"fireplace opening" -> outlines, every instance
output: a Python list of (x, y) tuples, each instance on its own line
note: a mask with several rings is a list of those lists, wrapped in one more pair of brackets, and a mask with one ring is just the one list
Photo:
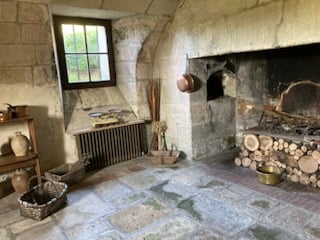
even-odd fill
[[(312, 139), (320, 142), (319, 133), (320, 109), (319, 105), (320, 63), (320, 44), (309, 45), (245, 52), (234, 53), (190, 59), (188, 66), (188, 70), (194, 77), (202, 81), (204, 87), (190, 95), (193, 132), (198, 133), (193, 136), (194, 154), (195, 158), (206, 156), (219, 153), (231, 147), (227, 139), (235, 138), (236, 147), (242, 144), (244, 132), (258, 128), (263, 131), (264, 135), (273, 134), (279, 134), (283, 138), (287, 137), (295, 140), (304, 141), (305, 136), (309, 142), (311, 133)], [(292, 86), (290, 93), (285, 96), (286, 90)], [(206, 109), (202, 115), (198, 114), (200, 109)], [(298, 135), (302, 132), (302, 136)]]
[(309, 118), (320, 119), (320, 104), (319, 106), (320, 98), (320, 84), (315, 83), (310, 81), (302, 81), (295, 83), (291, 84), (289, 88), (281, 94), (280, 102), (277, 110), (293, 115), (298, 115), (303, 116)]
[(267, 132), (267, 134), (281, 134), (283, 138), (294, 137), (302, 142), (306, 141), (306, 137), (310, 139), (311, 136), (318, 136), (313, 140), (320, 141), (320, 110), (319, 106), (320, 96), (320, 84), (309, 81), (301, 81), (290, 85), (281, 95), (278, 105), (276, 106), (269, 105), (264, 107), (263, 118), (256, 129)]
[(267, 63), (266, 75), (269, 80), (267, 84), (269, 92), (270, 97), (278, 97), (284, 90), (288, 88), (291, 83), (296, 82), (307, 80), (318, 83), (320, 82), (319, 78), (320, 72), (320, 58), (319, 54), (320, 48), (320, 44), (309, 44), (311, 45), (291, 47), (281, 49), (277, 49), (265, 51), (265, 56)]

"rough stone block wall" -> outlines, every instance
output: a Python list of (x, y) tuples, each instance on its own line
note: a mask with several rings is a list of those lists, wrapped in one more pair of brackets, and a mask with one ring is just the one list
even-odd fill
[[(115, 30), (115, 53), (118, 82), (118, 87), (97, 89), (70, 91), (60, 91), (55, 66), (51, 28), (52, 23), (50, 13), (51, 1), (43, 0), (6, 0), (0, 2), (0, 31), (5, 34), (0, 34), (0, 84), (3, 91), (0, 102), (8, 102), (14, 105), (25, 104), (30, 105), (30, 113), (35, 119), (40, 158), (43, 170), (49, 169), (65, 162), (73, 162), (78, 160), (75, 140), (70, 132), (75, 129), (91, 126), (91, 121), (88, 117), (87, 109), (105, 111), (109, 108), (133, 109), (138, 117), (146, 119), (149, 114), (146, 99), (144, 80), (151, 78), (153, 70), (151, 63), (163, 28), (167, 22), (168, 18), (142, 16), (127, 18), (122, 21), (114, 22)], [(74, 4), (93, 9), (101, 7), (102, 1), (68, 1), (70, 5)], [(67, 1), (60, 1), (65, 5)], [(11, 94), (15, 92), (15, 98)]]
[[(47, 4), (36, 4), (31, 2), (3, 1), (0, 4), (0, 30), (2, 33), (0, 39), (0, 49), (1, 53), (0, 62), (0, 82), (14, 84), (19, 83), (26, 83), (39, 85), (43, 84), (47, 84), (49, 80), (52, 80), (52, 70), (53, 56), (51, 34), (48, 10)], [(7, 81), (8, 76), (12, 81)]]
[[(0, 73), (1, 103), (7, 102), (13, 105), (28, 105), (30, 114), (35, 119), (36, 131), (41, 166), (43, 170), (48, 169), (64, 162), (65, 160), (63, 124), (61, 106), (57, 80), (54, 68), (52, 39), (51, 34), (51, 26), (48, 5), (47, 1), (32, 0), (24, 1), (6, 0), (8, 1), (0, 1), (0, 30), (1, 34), (0, 39)], [(13, 133), (14, 129), (4, 129), (1, 129), (2, 141), (7, 141)], [(1, 104), (1, 110), (7, 107)], [(70, 144), (69, 150), (74, 153)]]
[[(155, 65), (159, 70), (161, 76), (167, 79), (166, 85), (172, 88), (165, 93), (164, 108), (168, 111), (163, 115), (171, 117), (170, 109), (180, 109), (170, 121), (171, 126), (183, 126), (184, 137), (182, 139), (179, 131), (169, 130), (167, 136), (177, 143), (178, 148), (186, 152), (189, 158), (196, 158), (199, 149), (203, 149), (199, 136), (193, 129), (200, 124), (193, 121), (193, 114), (197, 114), (197, 111), (191, 111), (194, 99), (198, 97), (198, 92), (189, 94), (179, 92), (175, 89), (176, 81), (186, 68), (185, 58), (186, 54), (192, 59), (238, 52), (243, 52), (291, 46), (320, 42), (320, 37), (317, 29), (320, 19), (319, 14), (320, 2), (316, 0), (305, 1), (285, 0), (256, 1), (252, 0), (226, 2), (225, 0), (209, 1), (186, 0), (177, 10), (174, 19), (167, 29), (166, 35), (162, 40), (157, 52)], [(255, 86), (244, 77), (237, 82), (237, 100), (236, 105), (237, 115), (242, 114), (243, 118), (239, 120), (241, 126), (250, 126), (258, 121), (255, 119), (260, 113), (260, 109), (255, 108), (253, 103), (258, 98), (253, 94), (259, 94), (260, 85)], [(258, 87), (257, 91), (252, 87)]]
[(155, 77), (153, 73), (153, 67), (154, 55), (163, 29), (169, 18), (156, 16), (139, 16), (135, 17), (130, 17), (114, 21), (113, 24), (113, 37), (115, 53), (117, 80), (117, 85), (122, 93), (127, 102), (128, 102), (137, 116), (142, 119), (150, 119), (150, 115), (148, 107), (146, 91), (148, 90), (149, 81)]
[[(83, 99), (89, 100), (82, 106), (89, 106), (93, 97), (98, 93), (105, 94), (107, 100), (122, 99), (130, 103), (135, 113), (144, 117), (148, 115), (144, 89), (149, 78), (158, 77), (162, 79), (162, 97), (161, 112), (162, 120), (168, 121), (168, 131), (166, 135), (169, 142), (177, 145), (178, 149), (184, 151), (190, 159), (202, 155), (202, 144), (197, 133), (200, 122), (194, 122), (193, 119), (201, 120), (205, 115), (202, 107), (197, 110), (193, 109), (192, 100), (198, 97), (197, 93), (188, 94), (179, 92), (176, 87), (176, 81), (186, 69), (186, 53), (191, 59), (237, 52), (251, 51), (319, 42), (320, 38), (318, 31), (320, 6), (319, 0), (298, 1), (294, 0), (268, 0), (258, 1), (254, 0), (234, 1), (230, 5), (224, 0), (208, 1), (186, 0), (178, 8), (173, 21), (168, 18), (146, 17), (138, 16), (114, 21), (115, 32), (114, 37), (118, 78), (120, 91), (113, 95), (113, 90), (70, 93), (70, 96), (60, 95), (54, 65), (50, 27), (49, 0), (1, 0), (0, 5), (0, 31), (7, 34), (0, 34), (0, 86), (2, 90), (1, 101), (16, 104), (27, 104), (33, 107), (30, 112), (36, 119), (37, 132), (40, 154), (45, 168), (51, 168), (67, 160), (71, 162), (77, 160), (74, 137), (64, 133), (63, 102), (71, 99), (67, 107), (82, 107), (79, 102)], [(250, 117), (257, 112), (252, 106), (252, 98), (241, 98), (251, 89), (237, 88), (237, 112), (244, 111), (247, 117), (243, 119), (243, 125), (252, 125)], [(88, 1), (77, 1), (73, 0), (69, 2), (93, 8), (100, 8), (102, 0)], [(244, 77), (238, 82), (242, 85), (247, 84)], [(213, 119), (212, 123), (218, 123), (220, 119)], [(52, 154), (52, 149), (59, 149)], [(66, 2), (61, 0), (52, 0), (58, 2)]]

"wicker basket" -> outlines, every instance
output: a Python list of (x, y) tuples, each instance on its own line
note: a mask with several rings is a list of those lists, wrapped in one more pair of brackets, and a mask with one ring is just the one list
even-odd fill
[(170, 151), (150, 151), (150, 152), (147, 156), (147, 158), (151, 160), (152, 162), (156, 164), (160, 164), (169, 165), (175, 163), (179, 157), (180, 153), (180, 151), (176, 150), (172, 150)]
[[(20, 212), (21, 216), (27, 217), (36, 220), (41, 220), (45, 218), (53, 213), (57, 211), (67, 203), (67, 197), (66, 195), (68, 187), (66, 183), (60, 182), (52, 181), (42, 177), (40, 177), (46, 181), (41, 184), (37, 185), (33, 187), (26, 192), (21, 195), (18, 201), (20, 206)], [(29, 179), (29, 189), (30, 185), (32, 179), (39, 176), (34, 176)]]

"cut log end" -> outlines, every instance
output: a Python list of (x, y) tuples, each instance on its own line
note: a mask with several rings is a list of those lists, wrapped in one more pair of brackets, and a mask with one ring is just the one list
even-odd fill
[(273, 145), (273, 138), (272, 138), (269, 136), (263, 135), (259, 135), (260, 147), (261, 150), (264, 151), (271, 149)]
[(237, 157), (234, 159), (235, 166), (236, 165), (237, 166), (241, 166), (241, 159)]
[(249, 167), (252, 161), (250, 158), (246, 157), (244, 157), (241, 161), (243, 167)]
[(249, 134), (245, 136), (244, 141), (244, 145), (248, 150), (253, 152), (254, 151), (258, 149), (260, 144), (259, 145), (259, 141), (256, 135), (250, 134)]
[(301, 157), (298, 163), (299, 167), (303, 172), (311, 174), (316, 172), (318, 169), (318, 161), (311, 156), (305, 156)]

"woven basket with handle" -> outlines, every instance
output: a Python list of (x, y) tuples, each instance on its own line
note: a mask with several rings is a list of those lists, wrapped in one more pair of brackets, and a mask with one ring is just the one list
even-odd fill
[(20, 208), (20, 212), (21, 216), (27, 217), (36, 220), (41, 220), (62, 208), (67, 202), (67, 191), (68, 187), (66, 183), (60, 182), (52, 181), (42, 177), (41, 178), (46, 181), (30, 189), (31, 180), (40, 176), (34, 176), (29, 179), (29, 190), (21, 195), (18, 200)]

